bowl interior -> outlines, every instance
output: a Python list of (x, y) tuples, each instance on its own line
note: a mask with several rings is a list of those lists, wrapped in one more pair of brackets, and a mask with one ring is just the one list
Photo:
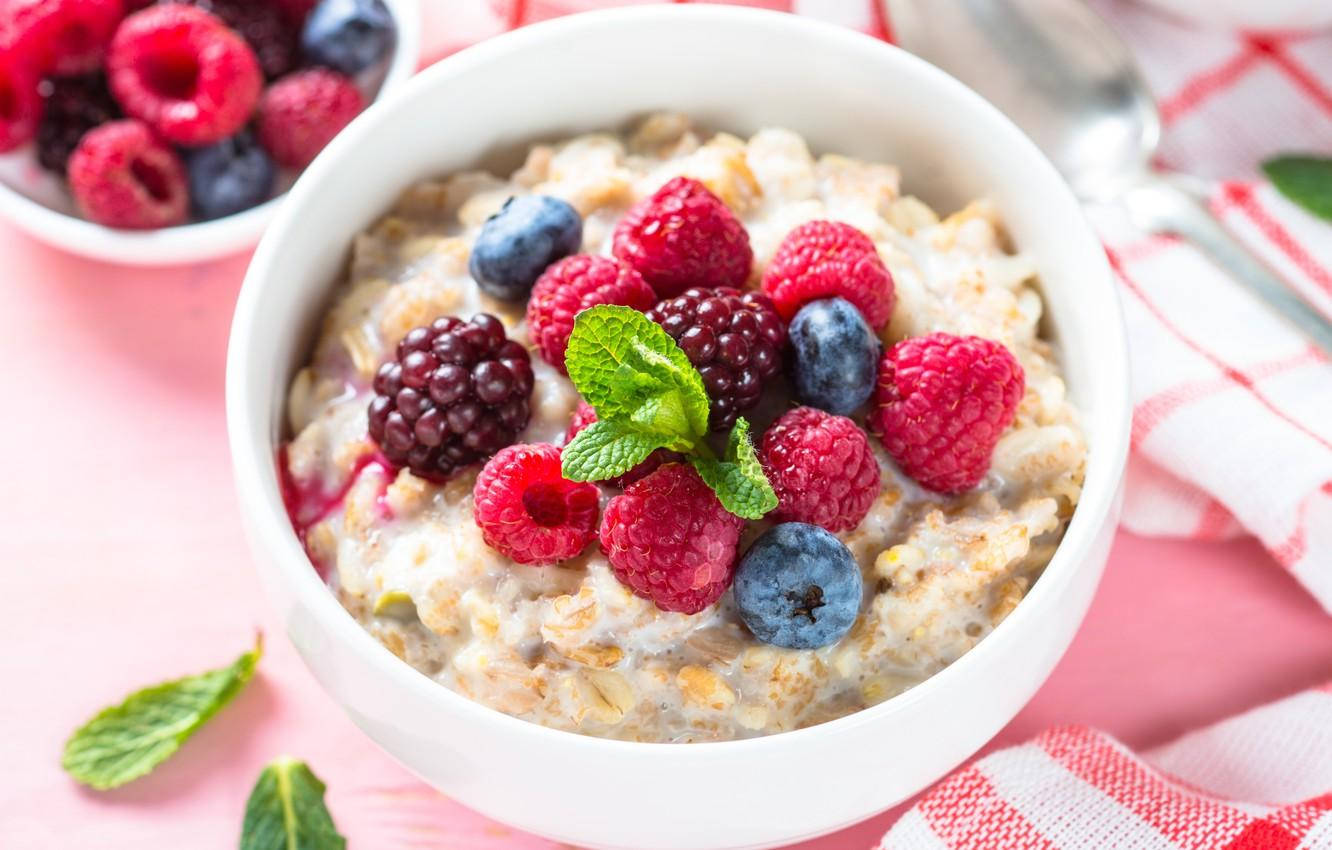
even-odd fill
[[(117, 262), (150, 265), (203, 260), (219, 257), (254, 246), (294, 180), (294, 174), (280, 173), (274, 197), (257, 206), (225, 218), (150, 231), (120, 230), (104, 227), (79, 216), (64, 180), (39, 167), (32, 144), (0, 155), (0, 214), (34, 235), (73, 252)], [(420, 0), (384, 0), (398, 25), (397, 40), (389, 59), (356, 79), (359, 86), (368, 95), (378, 99), (408, 79), (414, 73), (420, 53)]]

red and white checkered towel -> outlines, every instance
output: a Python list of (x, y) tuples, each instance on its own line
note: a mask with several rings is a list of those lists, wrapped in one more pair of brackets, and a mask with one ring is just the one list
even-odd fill
[[(1186, 244), (1136, 232), (1119, 210), (1090, 210), (1120, 284), (1131, 341), (1135, 409), (1124, 525), (1139, 533), (1206, 539), (1246, 532), (1253, 534), (1332, 612), (1332, 362)], [(883, 839), (883, 850), (1181, 850), (1332, 848), (1332, 690), (1331, 685), (1227, 721), (1140, 756), (1099, 732), (1079, 727), (1052, 729), (1025, 745), (997, 752), (952, 775), (926, 794)], [(1093, 0), (1134, 48), (1161, 105), (1165, 128), (1160, 165), (1214, 181), (1213, 205), (1228, 225), (1312, 300), (1332, 316), (1332, 226), (1301, 212), (1258, 179), (1257, 163), (1271, 154), (1292, 151), (1332, 154), (1332, 33), (1265, 36), (1201, 31), (1124, 0)], [(530, 21), (616, 4), (607, 0), (492, 0), (484, 2), (428, 3), (437, 56)], [(792, 11), (888, 37), (892, 27), (874, 0), (748, 0), (743, 4)]]
[(1240, 715), (1143, 754), (1135, 754), (1107, 735), (1081, 726), (1053, 728), (1028, 743), (999, 751), (946, 778), (896, 823), (880, 843), (879, 850), (1309, 850), (1332, 846), (1332, 685), (1328, 685)]

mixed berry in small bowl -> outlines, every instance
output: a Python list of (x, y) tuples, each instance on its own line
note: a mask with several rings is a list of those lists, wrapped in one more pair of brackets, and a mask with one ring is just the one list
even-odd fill
[(153, 230), (221, 219), (255, 208), (280, 194), (317, 153), (376, 96), (397, 61), (398, 25), (390, 11), (400, 0), (277, 0), (0, 0), (0, 187), (5, 209), (19, 226), (39, 226), (23, 220), (26, 212), (45, 222), (51, 210), (119, 230)]

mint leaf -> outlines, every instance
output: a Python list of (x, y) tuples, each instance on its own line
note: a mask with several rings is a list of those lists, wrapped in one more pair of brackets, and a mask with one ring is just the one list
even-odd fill
[(777, 498), (755, 454), (748, 421), (740, 418), (730, 434), (724, 459), (713, 458), (703, 439), (707, 432), (710, 403), (701, 376), (681, 349), (663, 329), (640, 312), (624, 306), (600, 305), (578, 313), (565, 356), (570, 380), (597, 413), (598, 421), (579, 433), (562, 453), (562, 473), (572, 481), (604, 480), (627, 472), (659, 447), (683, 453), (729, 512), (748, 519), (758, 519), (777, 506)]
[(761, 466), (751, 440), (749, 422), (741, 416), (729, 434), (724, 461), (695, 455), (689, 460), (706, 484), (714, 490), (724, 508), (730, 512), (745, 519), (759, 519), (777, 506), (777, 497)]
[(170, 756), (201, 726), (231, 700), (251, 677), (262, 654), (261, 636), (253, 648), (227, 667), (157, 685), (135, 692), (118, 705), (105, 709), (73, 733), (65, 746), (61, 765), (76, 780), (97, 790), (105, 790), (117, 787), (146, 774)]
[(669, 335), (642, 313), (626, 306), (600, 305), (578, 313), (566, 353), (566, 364), (571, 381), (603, 421), (634, 419), (638, 427), (674, 437), (677, 442), (695, 439), (706, 433), (709, 403), (700, 375)]
[(1332, 222), (1332, 159), (1309, 156), (1285, 155), (1270, 159), (1262, 164), (1262, 168), (1275, 187), (1287, 198), (1316, 216)]
[(346, 840), (338, 831), (324, 803), (325, 785), (316, 777), (305, 763), (283, 756), (265, 767), (252, 790), (246, 805), (239, 850), (344, 850)]
[(621, 423), (598, 420), (579, 432), (561, 453), (563, 477), (573, 481), (601, 481), (621, 475), (640, 463), (654, 450), (662, 445), (661, 439), (652, 433), (636, 431)]

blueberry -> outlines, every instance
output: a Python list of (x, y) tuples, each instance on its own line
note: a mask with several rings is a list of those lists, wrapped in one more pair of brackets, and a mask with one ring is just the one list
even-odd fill
[(472, 249), (468, 270), (484, 291), (495, 297), (508, 300), (520, 300), (526, 298), (536, 280), (550, 264), (579, 250), (582, 240), (582, 221), (575, 209), (565, 201), (549, 196), (532, 195), (511, 197), (498, 212), (485, 221)]
[(210, 146), (189, 151), (185, 156), (192, 210), (195, 217), (203, 220), (221, 218), (253, 207), (267, 199), (272, 192), (276, 174), (275, 164), (250, 132), (246, 130)]
[(789, 337), (794, 354), (793, 372), (796, 395), (801, 402), (836, 415), (849, 415), (868, 400), (874, 388), (880, 347), (878, 340), (856, 307), (843, 298), (827, 298), (808, 303), (797, 312), (789, 327)]
[(306, 58), (313, 64), (325, 66), (349, 75), (355, 74), (373, 65), (386, 57), (395, 39), (394, 20), (382, 0), (321, 0), (308, 15), (301, 34), (301, 45)]
[(795, 649), (812, 649), (836, 643), (849, 631), (858, 614), (862, 599), (862, 575), (859, 567), (846, 547), (833, 534), (818, 526), (797, 522), (775, 525), (756, 540), (741, 559), (734, 575), (733, 594), (741, 618), (759, 640), (778, 646)]

